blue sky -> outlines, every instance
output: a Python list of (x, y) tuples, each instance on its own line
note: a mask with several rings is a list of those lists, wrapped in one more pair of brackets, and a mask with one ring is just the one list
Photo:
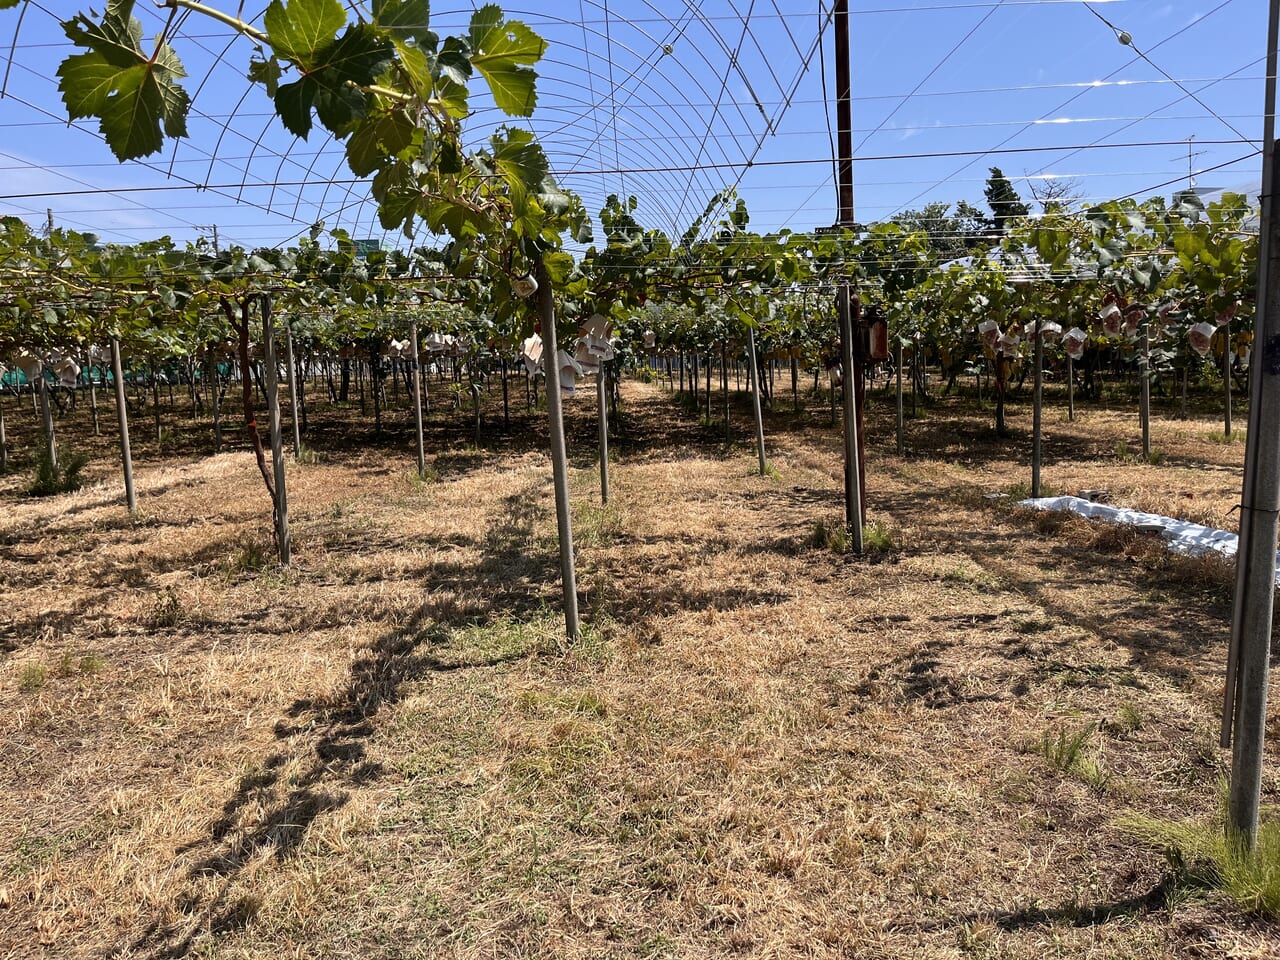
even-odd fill
[[(1186, 183), (1188, 169), (1223, 168), (1196, 176), (1200, 186), (1256, 189), (1261, 163), (1256, 141), (1261, 139), (1266, 5), (1248, 0), (851, 0), (857, 216), (867, 222), (933, 201), (980, 203), (988, 166), (999, 165), (1025, 198), (1053, 177), (1065, 178), (1084, 200), (1168, 192)], [(791, 0), (524, 0), (505, 9), (549, 39), (533, 121), (560, 177), (595, 212), (609, 192), (638, 195), (640, 219), (669, 231), (681, 231), (716, 191), (735, 184), (748, 203), (754, 228), (804, 231), (833, 222), (834, 198), (826, 94), (834, 94), (832, 34), (824, 4)], [(252, 47), (212, 22), (191, 16), (177, 45), (195, 102), (189, 137), (143, 164), (116, 164), (90, 124), (66, 125), (53, 73), (69, 49), (57, 23), (78, 8), (66, 0), (41, 0), (21, 9), (0, 14), (0, 50), (14, 49), (0, 110), (0, 209), (41, 223), (49, 206), (58, 221), (121, 243), (167, 235), (190, 240), (217, 222), (223, 240), (251, 246), (286, 242), (320, 217), (359, 236), (381, 236), (364, 184), (351, 184), (339, 148), (316, 131), (307, 143), (281, 132), (265, 93), (243, 79)], [(432, 27), (443, 33), (466, 22), (472, 4), (435, 2)], [(477, 141), (502, 120), (478, 95), (469, 130)], [(137, 13), (152, 34), (161, 22), (151, 2), (138, 2)], [(1126, 47), (1102, 18), (1133, 37)]]

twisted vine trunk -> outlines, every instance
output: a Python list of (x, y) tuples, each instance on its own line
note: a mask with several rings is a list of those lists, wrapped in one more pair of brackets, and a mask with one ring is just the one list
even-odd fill
[[(254, 403), (252, 379), (246, 375), (241, 377), (242, 389), (242, 404), (247, 435), (266, 488), (272, 500), (274, 520), (277, 509), (277, 495), (272, 473), (267, 464), (265, 450), (257, 424)], [(231, 328), (236, 333), (238, 354), (242, 371), (250, 371), (249, 350), (249, 315), (254, 296), (243, 297), (236, 305), (231, 299), (224, 297), (220, 299), (220, 304)], [(277, 525), (273, 522), (273, 537), (279, 550), (279, 539)], [(235, 306), (239, 307), (239, 317)]]

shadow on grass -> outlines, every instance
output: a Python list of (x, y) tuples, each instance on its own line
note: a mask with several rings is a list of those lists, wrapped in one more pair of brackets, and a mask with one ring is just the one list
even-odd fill
[[(510, 578), (513, 562), (525, 562), (532, 551), (539, 571), (546, 572), (547, 558), (528, 548), (539, 513), (528, 497), (514, 496), (504, 501), (486, 538), (476, 544), (484, 559), (466, 569), (438, 566), (430, 570), (423, 601), (412, 615), (396, 624), (351, 664), (347, 682), (331, 696), (296, 700), (277, 723), (274, 731), (280, 746), (241, 779), (202, 838), (176, 851), (194, 858), (188, 872), (189, 888), (174, 906), (179, 920), (155, 919), (122, 953), (140, 952), (155, 959), (190, 956), (202, 935), (244, 928), (256, 912), (252, 896), (236, 889), (236, 880), (248, 865), (268, 855), (281, 862), (295, 856), (317, 820), (347, 804), (353, 792), (383, 776), (383, 765), (368, 758), (367, 742), (378, 733), (380, 716), (408, 696), (413, 684), (436, 673), (493, 668), (538, 655), (544, 650), (536, 624), (520, 619), (538, 610), (545, 621), (545, 610), (535, 578), (513, 589)], [(454, 605), (433, 599), (431, 587), (447, 585), (453, 590), (487, 598), (487, 603)]]
[(1008, 911), (977, 912), (932, 923), (925, 928), (932, 931), (981, 923), (991, 923), (1001, 930), (1012, 932), (1038, 927), (1066, 924), (1077, 928), (1092, 927), (1165, 909), (1177, 885), (1172, 877), (1165, 877), (1149, 890), (1123, 899), (1093, 904), (1083, 904), (1074, 901), (1052, 908), (1030, 907)]

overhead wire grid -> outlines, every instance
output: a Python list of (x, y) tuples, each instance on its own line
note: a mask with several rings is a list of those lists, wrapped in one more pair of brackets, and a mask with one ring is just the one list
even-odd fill
[[(1173, 148), (1193, 135), (1206, 167), (1238, 164), (1247, 178), (1261, 119), (1247, 109), (1260, 82), (1257, 52), (1246, 47), (1227, 66), (1181, 55), (1210, 26), (1238, 27), (1248, 3), (1220, 0), (1202, 17), (1135, 40), (1142, 57), (1116, 43), (1113, 69), (1101, 77), (1083, 74), (1069, 50), (1038, 57), (1032, 74), (1023, 61), (1002, 66), (992, 55), (1068, 25), (1102, 44), (1109, 29), (1152, 5), (1140, 0), (1099, 6), (1068, 0), (853, 5), (855, 133), (858, 140), (858, 219), (866, 223), (936, 199), (980, 202), (986, 165), (1000, 165), (1025, 190), (1028, 182), (1073, 178), (1081, 185), (1079, 200), (1102, 199), (1149, 184), (1161, 189), (1184, 169)], [(834, 189), (828, 129), (832, 22), (830, 0), (800, 9), (781, 0), (581, 0), (573, 4), (503, 7), (548, 40), (548, 52), (538, 67), (538, 105), (529, 121), (503, 117), (477, 83), (466, 130), (477, 148), (499, 124), (526, 126), (537, 135), (559, 180), (595, 214), (610, 194), (638, 197), (637, 218), (678, 238), (713, 197), (733, 187), (746, 199), (754, 229), (805, 232), (832, 221)], [(58, 221), (126, 243), (168, 233), (184, 240), (218, 227), (224, 242), (252, 246), (289, 243), (317, 221), (391, 246), (434, 242), (420, 233), (410, 240), (381, 230), (366, 182), (349, 174), (342, 145), (317, 128), (306, 142), (283, 131), (264, 91), (244, 78), (252, 45), (199, 15), (185, 15), (174, 43), (187, 68), (193, 103), (188, 136), (142, 163), (116, 165), (91, 122), (67, 124), (56, 84), (56, 66), (72, 49), (62, 36), (53, 0), (32, 0), (0, 25), (14, 25), (0, 114), (0, 128), (12, 132), (0, 161), (5, 170), (0, 209), (36, 219), (52, 206)], [(432, 28), (442, 35), (464, 30), (473, 8), (461, 3), (432, 9)], [(140, 2), (134, 10), (151, 34), (161, 26), (163, 14)]]

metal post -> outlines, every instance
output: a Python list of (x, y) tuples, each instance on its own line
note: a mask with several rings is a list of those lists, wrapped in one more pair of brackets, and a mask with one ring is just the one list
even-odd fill
[(755, 423), (759, 470), (759, 474), (763, 476), (767, 469), (760, 391), (760, 379), (753, 327), (748, 327), (748, 349), (749, 369)]
[(411, 320), (410, 331), (411, 347), (413, 355), (411, 365), (413, 376), (413, 397), (416, 440), (417, 463), (419, 477), (425, 477), (426, 472), (423, 412), (421, 398), (421, 373), (419, 359), (419, 337), (417, 319)]
[(1140, 336), (1140, 412), (1142, 455), (1146, 462), (1150, 462), (1151, 453), (1150, 430), (1150, 347), (1148, 323), (1144, 318)]
[(1228, 833), (1245, 849), (1252, 850), (1256, 841), (1261, 784), (1271, 633), (1275, 588), (1277, 527), (1280, 516), (1280, 432), (1266, 428), (1280, 421), (1280, 223), (1276, 218), (1275, 201), (1280, 182), (1275, 161), (1275, 108), (1278, 37), (1280, 30), (1280, 0), (1271, 0), (1268, 32), (1262, 194), (1255, 347), (1262, 355), (1255, 357), (1251, 373), (1251, 393), (1233, 615), (1231, 651), (1223, 721), (1223, 740), (1230, 738), (1234, 720), (1234, 743), (1228, 811)]
[(602, 362), (597, 377), (598, 422), (601, 504), (607, 504), (609, 497), (609, 462), (608, 439), (607, 375), (605, 366)]
[(1224, 386), (1224, 434), (1228, 439), (1231, 435), (1233, 427), (1232, 420), (1232, 396), (1231, 373), (1232, 360), (1231, 337), (1231, 322), (1229, 318), (1223, 326), (1223, 334), (1224, 340), (1223, 353), (1222, 374)]
[(279, 547), (279, 560), (282, 565), (287, 566), (291, 564), (291, 545), (289, 531), (285, 471), (278, 390), (278, 375), (270, 299), (269, 295), (263, 294), (261, 300), (264, 381), (269, 420), (269, 428), (275, 489), (275, 522)]
[(124, 381), (119, 344), (117, 338), (112, 338), (110, 343), (111, 361), (120, 438), (122, 464), (127, 504), (130, 512), (137, 512), (137, 503), (133, 473)]
[(210, 356), (209, 372), (211, 388), (211, 398), (214, 424), (215, 444), (215, 453), (220, 453), (222, 445), (220, 381), (220, 373), (219, 364), (216, 353), (211, 349)]
[(1041, 494), (1042, 432), (1043, 364), (1043, 318), (1037, 318), (1035, 327), (1036, 333), (1034, 356), (1033, 445), (1031, 498), (1039, 498)]
[(286, 320), (285, 324), (286, 344), (286, 358), (288, 366), (288, 384), (290, 392), (291, 406), (291, 417), (293, 430), (295, 461), (300, 460), (302, 449), (300, 434), (299, 409), (300, 411), (299, 386), (297, 381), (293, 342), (290, 323)]
[(863, 551), (863, 518), (861, 506), (858, 449), (858, 427), (854, 386), (852, 377), (853, 357), (852, 341), (855, 327), (854, 312), (855, 306), (849, 285), (841, 282), (837, 298), (837, 305), (840, 326), (843, 376), (845, 476), (845, 505), (846, 523), (851, 535), (854, 554), (861, 555)]
[(1074, 360), (1068, 353), (1067, 360), (1067, 390), (1068, 412), (1069, 421), (1074, 422)]
[(905, 454), (905, 430), (903, 376), (902, 370), (904, 357), (903, 347), (900, 338), (895, 349), (896, 382), (896, 415), (897, 453), (900, 457)]
[(852, 227), (854, 220), (854, 180), (851, 105), (851, 84), (848, 0), (835, 0), (834, 12), (836, 93), (837, 100), (838, 148), (837, 166), (839, 199), (839, 225)]
[(46, 452), (51, 466), (56, 470), (58, 463), (55, 428), (50, 405), (48, 383), (42, 363), (37, 375), (40, 409), (46, 437)]
[(537, 304), (542, 330), (546, 391), (562, 579), (563, 603), (567, 637), (572, 641), (578, 638), (580, 632), (574, 551), (568, 483), (568, 465), (559, 379), (555, 308), (551, 280), (542, 264), (537, 262), (534, 275), (538, 283)]

